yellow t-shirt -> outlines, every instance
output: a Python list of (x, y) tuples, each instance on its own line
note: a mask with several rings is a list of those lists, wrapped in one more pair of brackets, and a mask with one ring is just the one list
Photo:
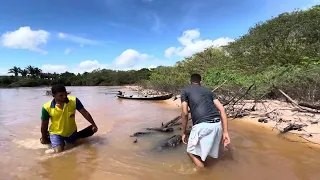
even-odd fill
[(79, 99), (74, 96), (67, 96), (68, 100), (67, 101), (64, 105), (63, 110), (58, 107), (57, 107), (54, 99), (44, 104), (42, 108), (42, 113), (41, 120), (47, 120), (51, 119), (51, 124), (49, 128), (49, 133), (52, 134), (56, 134), (64, 137), (68, 137), (72, 135), (76, 130), (77, 132), (77, 128), (75, 120), (75, 116), (76, 110), (80, 110), (84, 108), (82, 104)]

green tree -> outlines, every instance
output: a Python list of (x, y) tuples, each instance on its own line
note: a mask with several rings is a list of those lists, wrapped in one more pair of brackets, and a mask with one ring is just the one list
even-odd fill
[(15, 75), (13, 76), (17, 77), (19, 74), (21, 70), (19, 67), (15, 66), (13, 68), (9, 69), (8, 73), (10, 74), (10, 73)]

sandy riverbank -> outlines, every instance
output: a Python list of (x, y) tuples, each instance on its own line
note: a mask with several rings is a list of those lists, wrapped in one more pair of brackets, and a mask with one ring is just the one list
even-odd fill
[[(316, 144), (320, 144), (320, 113), (315, 113), (302, 111), (298, 111), (296, 107), (289, 103), (276, 100), (267, 100), (260, 102), (256, 103), (252, 100), (246, 100), (241, 103), (234, 106), (235, 109), (242, 109), (242, 114), (246, 115), (244, 117), (240, 117), (234, 118), (230, 117), (233, 113), (227, 111), (230, 120), (240, 120), (246, 123), (253, 123), (264, 127), (274, 131), (282, 131), (291, 124), (295, 124), (296, 126), (300, 126), (301, 128), (297, 130), (291, 130), (286, 134), (295, 134), (299, 139), (303, 143)], [(158, 92), (151, 90), (146, 90), (138, 86), (127, 86), (126, 88), (145, 94), (159, 94)], [(180, 108), (181, 102), (179, 96), (165, 101), (168, 105), (174, 108)], [(251, 110), (254, 105), (254, 111)], [(230, 109), (227, 106), (226, 109)]]

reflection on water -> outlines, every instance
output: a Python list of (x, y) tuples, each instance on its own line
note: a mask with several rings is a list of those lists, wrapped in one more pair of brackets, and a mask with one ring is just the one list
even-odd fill
[[(99, 127), (99, 131), (92, 137), (85, 140), (77, 147), (57, 155), (45, 155), (44, 150), (48, 147), (39, 143), (40, 133), (40, 115), (41, 105), (53, 97), (45, 96), (45, 88), (30, 88), (0, 89), (0, 154), (2, 158), (0, 162), (1, 168), (0, 173), (4, 179), (48, 179), (52, 180), (69, 179), (118, 179), (122, 180), (135, 179), (139, 180), (156, 179), (203, 179), (228, 180), (239, 179), (254, 180), (259, 179), (268, 180), (281, 179), (300, 180), (319, 179), (320, 156), (319, 152), (298, 144), (289, 142), (276, 137), (273, 133), (253, 125), (249, 126), (239, 120), (230, 121), (229, 125), (232, 144), (232, 154), (224, 152), (219, 159), (212, 162), (209, 168), (198, 170), (191, 162), (186, 154), (184, 145), (175, 148), (168, 151), (159, 152), (155, 151), (156, 145), (166, 138), (173, 135), (174, 133), (163, 134), (157, 133), (136, 138), (129, 136), (137, 131), (142, 131), (147, 127), (155, 127), (179, 114), (179, 109), (170, 109), (165, 103), (157, 102), (148, 102), (116, 99), (115, 94), (105, 92), (117, 91), (121, 87), (74, 87), (70, 87), (71, 95), (76, 95), (92, 115)], [(89, 123), (78, 113), (76, 118), (79, 129), (86, 127)], [(137, 138), (137, 143), (132, 142)], [(131, 93), (126, 90), (127, 94)]]

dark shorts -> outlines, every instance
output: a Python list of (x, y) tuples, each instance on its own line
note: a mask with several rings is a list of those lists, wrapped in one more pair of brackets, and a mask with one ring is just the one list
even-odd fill
[(50, 139), (52, 148), (59, 146), (65, 146), (65, 142), (69, 143), (70, 144), (74, 144), (76, 142), (77, 138), (77, 131), (72, 134), (72, 135), (68, 137), (64, 137), (59, 135), (54, 134), (50, 134)]

